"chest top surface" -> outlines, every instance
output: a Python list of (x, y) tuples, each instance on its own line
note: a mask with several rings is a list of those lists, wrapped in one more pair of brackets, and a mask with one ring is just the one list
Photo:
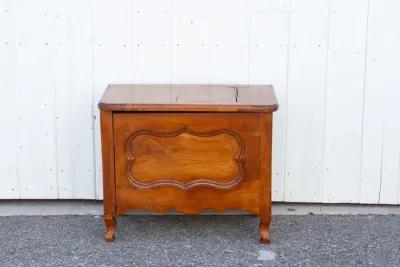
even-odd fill
[(101, 110), (121, 111), (186, 112), (272, 112), (278, 109), (278, 105), (272, 85), (133, 85), (111, 84), (107, 88), (99, 104)]

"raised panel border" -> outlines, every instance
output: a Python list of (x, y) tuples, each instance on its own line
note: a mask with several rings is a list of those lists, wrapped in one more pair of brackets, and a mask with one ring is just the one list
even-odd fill
[[(220, 129), (203, 132), (198, 132), (186, 127), (179, 129), (180, 130), (165, 132), (159, 132), (152, 130), (140, 130), (130, 135), (126, 140), (124, 145), (124, 149), (126, 157), (125, 168), (125, 175), (132, 186), (141, 189), (148, 189), (163, 186), (172, 186), (177, 187), (183, 190), (188, 190), (195, 187), (208, 187), (225, 190), (230, 189), (237, 185), (244, 177), (244, 168), (243, 164), (245, 150), (245, 146), (240, 135), (229, 129)], [(186, 183), (169, 179), (161, 179), (150, 182), (143, 182), (132, 175), (131, 170), (135, 158), (132, 152), (129, 148), (129, 144), (138, 136), (146, 134), (161, 137), (175, 137), (184, 133), (201, 137), (209, 137), (222, 134), (228, 134), (235, 138), (239, 145), (239, 150), (234, 159), (238, 165), (238, 174), (231, 180), (227, 182), (219, 182), (204, 178), (196, 179)]]

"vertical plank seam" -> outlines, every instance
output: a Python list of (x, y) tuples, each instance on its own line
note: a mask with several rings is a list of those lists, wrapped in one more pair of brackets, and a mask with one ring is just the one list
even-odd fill
[[(51, 25), (52, 33), (51, 46), (49, 41), (49, 46), (52, 50), (50, 53), (52, 57), (51, 64), (52, 68), (51, 73), (52, 71), (52, 77), (53, 99), (53, 114), (54, 140), (53, 138), (54, 146), (54, 162), (52, 162), (53, 166), (52, 167), (54, 175), (54, 182), (53, 186), (50, 185), (50, 198), (59, 198), (58, 185), (59, 185), (58, 166), (58, 139), (57, 122), (56, 118), (57, 114), (57, 101), (56, 103), (57, 95), (57, 87), (56, 76), (57, 72), (56, 63), (57, 58), (56, 57), (56, 45), (55, 47), (56, 37), (55, 33), (56, 25), (55, 17), (56, 9), (56, 2), (53, 2), (50, 11), (49, 9), (49, 14), (51, 14)], [(53, 187), (53, 192), (55, 189), (55, 193), (51, 192), (51, 187)]]
[[(58, 90), (57, 81), (57, 69), (54, 65), (53, 71), (54, 70), (53, 74), (55, 78), (54, 79), (54, 100), (53, 98), (54, 104), (54, 120), (53, 118), (54, 126), (54, 131), (55, 153), (55, 164), (54, 169), (56, 177), (56, 184), (55, 188), (56, 192), (56, 198), (58, 199), (60, 198), (59, 181), (59, 159), (58, 138), (58, 115), (57, 94)], [(57, 11), (56, 6), (58, 2), (53, 2), (53, 12), (52, 12), (54, 24), (53, 22), (53, 41), (52, 43), (54, 56), (57, 61), (56, 52), (56, 45), (55, 47), (56, 39), (55, 35), (56, 27), (56, 23), (54, 20), (54, 16)]]
[(326, 42), (325, 65), (324, 88), (324, 102), (323, 127), (322, 152), (321, 159), (322, 167), (320, 173), (320, 186), (319, 184), (320, 191), (319, 202), (324, 202), (324, 190), (325, 174), (324, 176), (326, 165), (325, 159), (326, 147), (326, 134), (327, 122), (326, 124), (327, 118), (327, 92), (328, 82), (329, 50), (330, 44), (331, 12), (331, 0), (327, 0), (327, 6), (328, 4), (327, 10), (328, 14), (327, 21), (327, 31)]
[[(21, 140), (19, 130), (16, 136), (17, 136), (16, 159), (15, 157), (16, 163), (16, 186), (15, 190), (17, 195), (16, 198), (19, 199), (21, 198), (21, 185), (20, 164), (20, 155), (21, 153), (19, 147)], [(17, 38), (17, 31), (18, 33), (17, 27), (16, 2), (12, 0), (12, 4), (11, 4), (7, 7), (11, 15), (11, 8), (13, 15), (12, 15), (14, 26), (14, 31), (12, 36), (14, 37), (13, 48), (12, 50), (14, 54), (14, 61), (16, 62), (17, 60), (17, 49), (18, 49), (16, 44)], [(13, 84), (12, 82), (14, 93), (14, 101), (18, 100), (17, 99), (18, 91), (16, 81), (14, 76), (13, 80)], [(17, 118), (20, 111), (20, 110), (18, 107), (17, 111), (15, 120)], [(15, 62), (14, 69), (14, 71), (16, 71), (17, 65)], [(17, 125), (17, 130), (20, 129), (19, 124), (15, 124)]]
[[(18, 148), (21, 144), (21, 127), (19, 122), (17, 128), (18, 128), (17, 157), (17, 189), (18, 199), (21, 199), (21, 171), (20, 166), (21, 168), (21, 149)], [(17, 71), (18, 63), (18, 49), (22, 49), (17, 47), (19, 29), (18, 20), (19, 16), (17, 16), (17, 8), (18, 4), (17, 3), (13, 1), (14, 5), (13, 6), (14, 10), (13, 14), (15, 22), (15, 41), (13, 45), (14, 45), (15, 57), (16, 64), (15, 65), (15, 71)], [(18, 94), (18, 90), (17, 83), (15, 80), (14, 85), (14, 89), (15, 99), (17, 99)], [(17, 116), (21, 113), (21, 109), (19, 108), (18, 109)], [(18, 106), (20, 107), (21, 105)]]
[[(95, 47), (95, 40), (96, 42), (95, 35), (95, 19), (94, 12), (95, 6), (93, 0), (90, 0), (91, 29), (92, 31), (91, 38), (91, 46), (92, 68), (91, 73), (92, 95), (91, 115), (92, 119), (92, 138), (93, 150), (92, 148), (93, 156), (93, 164), (92, 162), (93, 170), (94, 193), (94, 199), (96, 199), (98, 195), (97, 180), (97, 173), (96, 150), (96, 126), (95, 103)], [(75, 181), (74, 182), (74, 200), (75, 198)], [(74, 179), (75, 180), (75, 176)]]
[(287, 49), (286, 72), (286, 100), (284, 113), (284, 117), (285, 123), (284, 132), (283, 157), (284, 160), (283, 165), (283, 182), (281, 195), (282, 197), (282, 201), (285, 201), (286, 191), (286, 182), (287, 178), (286, 174), (287, 168), (287, 132), (288, 122), (287, 117), (288, 109), (289, 87), (289, 81), (290, 59), (290, 49), (291, 33), (292, 7), (292, 0), (289, 1), (288, 19), (288, 23), (287, 44)]
[[(18, 134), (17, 161), (17, 187), (18, 199), (21, 199), (21, 167), (21, 149), (19, 149), (19, 146), (21, 146), (21, 130), (20, 121), (17, 127), (18, 129)], [(20, 16), (17, 16), (17, 10), (18, 6), (17, 2), (13, 1), (14, 5), (13, 6), (14, 10), (15, 28), (15, 41), (13, 45), (14, 45), (15, 49), (15, 60), (16, 62), (15, 67), (15, 71), (17, 71), (18, 63), (18, 50), (23, 48), (18, 48), (17, 44), (19, 37), (19, 26), (18, 19), (20, 19)], [(15, 91), (15, 99), (19, 98), (18, 97), (18, 88), (16, 80), (14, 83)], [(21, 108), (20, 110), (21, 105), (19, 105), (19, 106), (17, 114), (18, 117), (21, 112)]]
[(172, 28), (173, 22), (173, 0), (169, 0), (169, 30), (170, 28), (169, 37), (170, 41), (169, 39), (170, 46), (169, 51), (170, 49), (169, 62), (169, 84), (172, 84), (173, 78), (173, 61), (172, 63), (173, 57), (173, 26)]
[(361, 152), (360, 161), (360, 174), (359, 185), (358, 202), (361, 203), (362, 197), (362, 183), (364, 175), (363, 168), (363, 163), (364, 159), (363, 155), (364, 151), (364, 126), (365, 110), (366, 90), (367, 68), (368, 47), (369, 27), (370, 4), (370, 0), (368, 0), (367, 3), (367, 12), (366, 25), (365, 44), (364, 65), (364, 72), (363, 89), (362, 102), (361, 133), (361, 143), (360, 154)]

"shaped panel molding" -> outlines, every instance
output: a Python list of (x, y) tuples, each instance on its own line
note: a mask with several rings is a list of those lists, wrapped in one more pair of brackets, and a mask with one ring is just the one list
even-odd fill
[(187, 190), (194, 187), (209, 187), (219, 189), (230, 189), (237, 185), (243, 178), (244, 174), (243, 160), (245, 151), (244, 143), (238, 134), (228, 129), (221, 129), (205, 132), (197, 132), (188, 128), (183, 128), (178, 130), (170, 132), (160, 132), (149, 130), (143, 130), (135, 132), (126, 139), (125, 144), (125, 153), (126, 157), (125, 170), (125, 175), (132, 186), (141, 189), (145, 189), (162, 186), (174, 186), (183, 190)]

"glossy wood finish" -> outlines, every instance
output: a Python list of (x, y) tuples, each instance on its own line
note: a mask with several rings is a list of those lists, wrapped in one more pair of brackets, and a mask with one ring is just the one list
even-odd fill
[[(269, 226), (271, 218), (271, 166), (272, 110), (277, 109), (276, 101), (268, 105), (257, 106), (236, 104), (236, 112), (228, 112), (232, 107), (214, 104), (211, 99), (203, 105), (198, 104), (190, 105), (189, 111), (181, 111), (180, 105), (188, 106), (179, 102), (160, 106), (127, 99), (131, 104), (116, 101), (121, 95), (118, 88), (129, 91), (136, 95), (141, 94), (143, 86), (110, 86), (100, 105), (103, 154), (104, 192), (104, 218), (107, 230), (104, 238), (108, 241), (114, 240), (116, 225), (115, 216), (123, 214), (128, 211), (136, 209), (146, 209), (158, 212), (164, 212), (170, 209), (174, 209), (185, 214), (197, 214), (208, 209), (219, 211), (230, 209), (241, 209), (261, 216), (260, 235), (262, 243), (270, 243)], [(221, 89), (221, 98), (229, 99), (232, 88), (223, 93), (229, 86), (212, 87)], [(188, 86), (195, 92), (193, 97), (206, 89), (202, 86)], [(274, 92), (270, 86), (258, 86), (264, 90)], [(161, 92), (161, 86), (153, 87), (148, 87)], [(114, 99), (115, 103), (104, 105), (110, 99)], [(171, 87), (166, 85), (164, 91), (170, 91)], [(240, 112), (238, 106), (245, 109)]]
[(260, 243), (270, 243), (271, 239), (269, 233), (269, 227), (271, 220), (271, 174), (272, 168), (271, 164), (272, 160), (272, 113), (265, 113), (261, 115), (260, 122), (261, 137), (260, 142), (260, 180), (259, 178), (260, 213), (261, 221), (259, 226), (260, 230)]
[[(259, 122), (261, 114), (245, 113), (228, 114), (224, 113), (116, 113), (114, 117), (115, 168), (117, 192), (117, 212), (121, 214), (129, 210), (142, 208), (162, 212), (172, 208), (186, 214), (195, 214), (208, 209), (218, 210), (240, 208), (251, 212), (258, 213), (259, 148), (260, 136)], [(159, 172), (160, 165), (153, 165), (147, 171), (147, 179), (150, 175), (152, 181), (159, 183), (148, 186), (133, 184), (130, 175), (135, 166), (135, 161), (128, 170), (126, 166), (129, 161), (126, 151), (126, 142), (132, 135), (146, 129), (159, 133), (163, 133), (179, 131), (183, 127), (204, 136), (198, 136), (197, 140), (201, 139), (190, 152), (185, 149), (185, 161), (190, 163), (189, 170), (184, 165), (174, 170), (170, 167)], [(181, 159), (171, 162), (177, 157), (161, 153), (152, 155), (157, 159), (165, 159), (173, 166), (182, 164)], [(210, 143), (217, 135), (210, 131), (222, 132), (222, 138), (230, 141), (220, 144)], [(163, 150), (171, 145), (170, 137), (163, 136), (164, 140), (156, 145), (170, 143)], [(182, 153), (187, 140), (181, 142), (183, 147), (173, 153)], [(228, 169), (226, 173), (219, 173), (211, 168)], [(216, 161), (209, 165), (207, 160)], [(152, 153), (151, 149), (147, 149), (146, 153)], [(198, 152), (207, 154), (200, 156)], [(181, 185), (182, 180), (187, 184)], [(230, 166), (234, 167), (229, 171)], [(241, 139), (236, 140), (236, 136)], [(223, 153), (221, 158), (219, 153)], [(208, 156), (208, 160), (203, 157)], [(163, 176), (168, 172), (168, 176)]]
[(264, 85), (252, 85), (248, 86), (244, 85), (109, 85), (102, 99), (99, 104), (100, 109), (104, 110), (123, 111), (155, 111), (160, 112), (164, 111), (203, 112), (272, 112), (277, 110), (278, 106), (272, 86)]
[(116, 221), (115, 219), (116, 211), (115, 188), (114, 163), (114, 155), (113, 132), (113, 113), (110, 111), (101, 111), (100, 115), (101, 125), (102, 156), (103, 178), (103, 194), (104, 216), (104, 220), (106, 225), (106, 229), (105, 238), (108, 242), (114, 240), (115, 236)]
[[(219, 130), (203, 132), (198, 132), (194, 131), (189, 128), (183, 128), (166, 132), (152, 131), (147, 130), (139, 131), (129, 137), (125, 143), (125, 155), (127, 159), (125, 166), (125, 174), (132, 184), (139, 188), (149, 188), (157, 186), (162, 186), (166, 181), (183, 189), (188, 189), (192, 187), (204, 184), (219, 186), (227, 185), (238, 182), (243, 176), (243, 162), (244, 146), (239, 136), (232, 131), (224, 130)], [(206, 177), (211, 177), (208, 181)], [(157, 169), (153, 168), (157, 165)]]

